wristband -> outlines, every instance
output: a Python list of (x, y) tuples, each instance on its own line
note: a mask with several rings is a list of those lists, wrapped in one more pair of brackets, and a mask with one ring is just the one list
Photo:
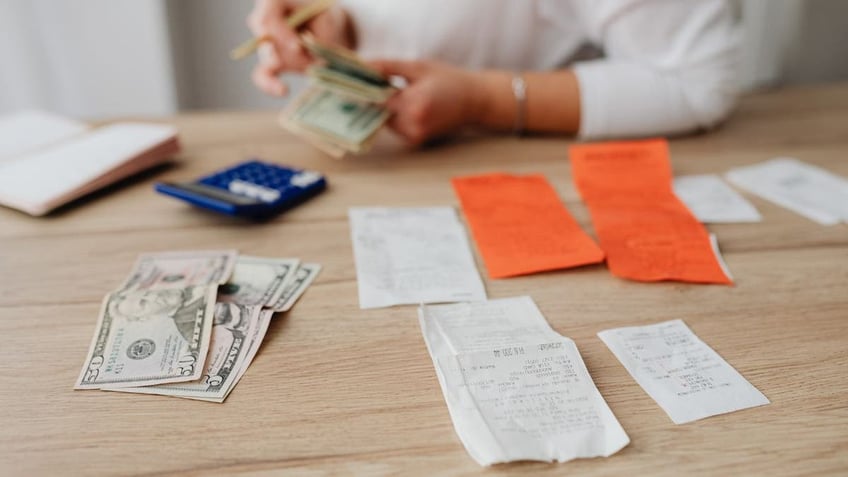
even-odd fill
[(515, 74), (513, 77), (511, 82), (512, 90), (516, 100), (516, 113), (513, 131), (516, 135), (520, 135), (524, 132), (526, 116), (526, 83), (523, 77), (519, 74)]

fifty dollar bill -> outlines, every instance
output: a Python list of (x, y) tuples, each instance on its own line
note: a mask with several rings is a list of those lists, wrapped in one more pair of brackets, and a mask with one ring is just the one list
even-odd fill
[(237, 254), (235, 250), (215, 251), (188, 251), (145, 254), (138, 259), (129, 277), (119, 290), (108, 295), (104, 300), (91, 346), (75, 387), (79, 389), (142, 386), (199, 379), (202, 373), (211, 335), (214, 307), (218, 285), (227, 281), (235, 265)]

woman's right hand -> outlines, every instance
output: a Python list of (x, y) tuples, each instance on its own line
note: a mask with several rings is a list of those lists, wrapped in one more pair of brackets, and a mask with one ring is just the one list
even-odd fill
[[(271, 40), (263, 42), (259, 48), (258, 55), (259, 61), (252, 74), (252, 79), (259, 89), (270, 95), (282, 96), (287, 93), (287, 87), (279, 78), (280, 74), (291, 71), (302, 72), (311, 63), (312, 58), (302, 45), (296, 32), (287, 25), (286, 18), (299, 8), (309, 2), (296, 0), (256, 0), (254, 8), (247, 18), (248, 26), (256, 37), (267, 35)], [(322, 43), (353, 48), (354, 34), (351, 22), (346, 12), (339, 7), (333, 6), (310, 20), (303, 28), (307, 29)]]

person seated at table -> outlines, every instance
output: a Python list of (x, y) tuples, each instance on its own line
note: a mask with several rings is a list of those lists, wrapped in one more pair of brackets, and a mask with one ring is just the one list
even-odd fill
[[(408, 84), (386, 104), (393, 114), (389, 126), (412, 144), (419, 144), (469, 126), (501, 131), (575, 134), (584, 140), (679, 134), (713, 128), (730, 114), (737, 98), (737, 52), (739, 37), (732, 7), (722, 0), (344, 0), (313, 19), (306, 27), (320, 41), (352, 48), (388, 76), (395, 75), (405, 78)], [(305, 2), (293, 0), (258, 0), (247, 21), (255, 35), (270, 35), (273, 41), (263, 46), (252, 79), (261, 90), (273, 95), (285, 95), (288, 87), (278, 78), (281, 73), (302, 71), (313, 61), (283, 20)], [(588, 60), (577, 60), (587, 44), (603, 51), (604, 57)]]

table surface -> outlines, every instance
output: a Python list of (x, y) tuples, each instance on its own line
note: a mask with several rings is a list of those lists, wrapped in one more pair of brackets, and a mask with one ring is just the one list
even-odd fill
[[(425, 206), (458, 205), (448, 180), (453, 176), (498, 171), (546, 174), (580, 224), (591, 233), (591, 223), (571, 181), (565, 138), (466, 137), (422, 150), (410, 151), (386, 134), (371, 154), (339, 161), (325, 156), (278, 128), (274, 112), (188, 114), (169, 119), (179, 127), (184, 148), (173, 166), (129, 181), (44, 219), (0, 208), (0, 333), (7, 338), (0, 348), (0, 474), (170, 475), (361, 474), (477, 474), (486, 472), (467, 455), (454, 431), (412, 306), (360, 311), (347, 215), (348, 206)], [(672, 283), (644, 284), (614, 278), (603, 265), (486, 282), (490, 298), (531, 295), (554, 328), (575, 341), (596, 384), (632, 440), (628, 447), (608, 458), (578, 460), (563, 464), (521, 463), (497, 466), (487, 471), (502, 474), (612, 475), (749, 474), (848, 474), (848, 226), (825, 227), (750, 195), (765, 219), (759, 224), (711, 225), (737, 285), (730, 287)], [(72, 390), (93, 334), (101, 298), (122, 281), (139, 253), (162, 250), (236, 248), (248, 255), (299, 258), (324, 264), (324, 271), (291, 313), (277, 316), (254, 363), (224, 405), (145, 395)], [(745, 97), (734, 117), (715, 133), (671, 140), (674, 174), (715, 173), (778, 156), (792, 156), (848, 177), (848, 84), (759, 93)], [(613, 327), (646, 324), (680, 318), (772, 401), (770, 405), (676, 426), (627, 373), (595, 333)], [(266, 224), (251, 224), (196, 210), (152, 192), (153, 181), (190, 179), (252, 156), (326, 172), (331, 186), (322, 196)]]

